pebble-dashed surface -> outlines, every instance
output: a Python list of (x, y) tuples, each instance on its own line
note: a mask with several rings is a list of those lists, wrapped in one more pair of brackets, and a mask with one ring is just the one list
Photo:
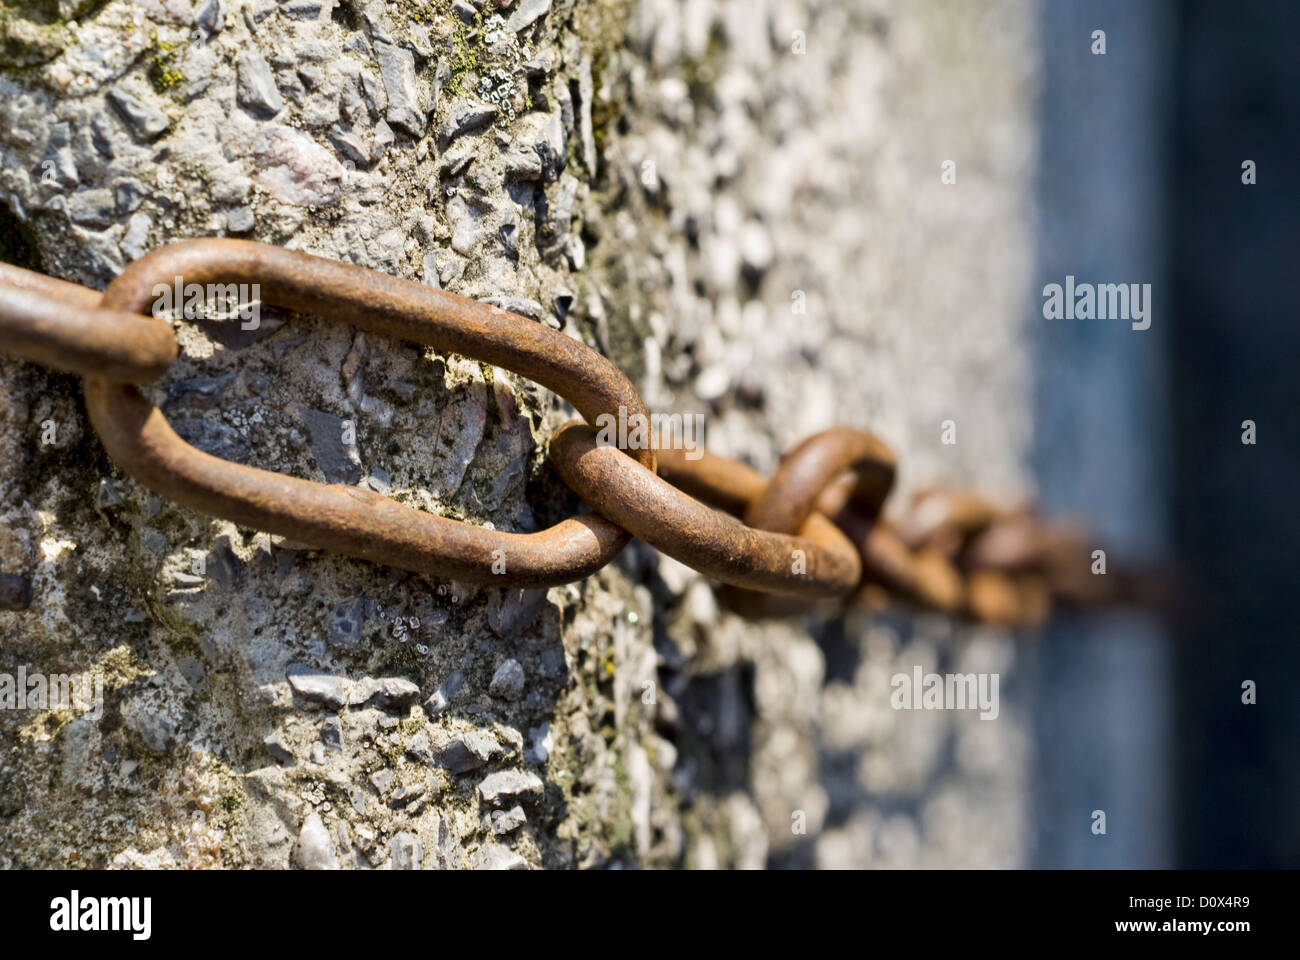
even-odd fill
[[(902, 454), (904, 489), (939, 479), (1022, 493), (1028, 429), (1019, 290), (1027, 272), (1032, 130), (1031, 10), (1002, 5), (642, 0), (634, 4), (491, 0), (416, 4), (330, 0), (112, 1), (47, 28), (8, 14), (0, 90), (0, 189), (12, 215), (4, 232), (37, 249), (47, 272), (101, 287), (136, 256), (168, 240), (192, 236), (243, 236), (383, 270), (497, 304), (595, 344), (633, 375), (656, 410), (705, 413), (710, 445), (768, 470), (783, 447), (836, 421), (873, 428)], [(0, 572), (21, 576), (33, 593), (26, 612), (0, 612), (3, 665), (89, 677), (103, 685), (103, 716), (63, 710), (0, 711), (0, 865), (560, 868), (620, 864), (1014, 865), (1024, 858), (1024, 722), (1005, 693), (1000, 718), (890, 710), (888, 677), (913, 666), (1015, 675), (1008, 638), (927, 618), (851, 619), (841, 632), (746, 622), (720, 611), (707, 583), (641, 547), (586, 583), (543, 592), (470, 589), (317, 553), (172, 506), (114, 470), (86, 424), (76, 381), (0, 357)], [(176, 321), (184, 355), (150, 394), (186, 440), (217, 455), (313, 479), (362, 485), (412, 505), (503, 529), (534, 530), (575, 505), (541, 463), (539, 444), (564, 416), (550, 394), (500, 370), (266, 308), (255, 332), (221, 321)], [(939, 445), (940, 421), (956, 419), (959, 443)], [(956, 161), (958, 185), (940, 185), (940, 164)]]

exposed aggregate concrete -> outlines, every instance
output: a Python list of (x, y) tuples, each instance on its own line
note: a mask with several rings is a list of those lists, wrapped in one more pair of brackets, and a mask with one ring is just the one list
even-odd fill
[[(1027, 4), (519, 0), (417, 3), (350, 0), (111, 0), (44, 23), (5, 7), (0, 106), (0, 185), (15, 235), (48, 272), (101, 288), (132, 259), (169, 240), (192, 236), (242, 236), (371, 267), (495, 303), (587, 341), (628, 371), (655, 410), (707, 413), (709, 445), (766, 469), (800, 437), (840, 421), (872, 428), (903, 454), (903, 490), (942, 479), (1015, 494), (1026, 490), (1027, 382), (1015, 294), (1028, 267), (1032, 10)], [(479, 590), (325, 554), (175, 507), (113, 469), (88, 426), (76, 380), (0, 356), (0, 570), (28, 578), (34, 598), (26, 612), (0, 612), (1, 666), (91, 676), (103, 684), (102, 718), (66, 710), (0, 711), (0, 866), (361, 868), (846, 865), (1006, 865), (1025, 859), (1024, 720), (1005, 702), (999, 719), (890, 710), (888, 677), (912, 668), (1015, 672), (1010, 639), (930, 617), (849, 618), (843, 625), (752, 623), (720, 610), (704, 579), (640, 544), (588, 582), (542, 591)], [(578, 506), (544, 464), (545, 438), (567, 415), (552, 394), (503, 370), (267, 308), (255, 332), (226, 321), (175, 320), (183, 355), (150, 395), (184, 438), (213, 454), (314, 480), (363, 485), (417, 508), (503, 529), (535, 530)], [(957, 159), (960, 190), (939, 185), (939, 163)], [(939, 421), (958, 418), (960, 443), (940, 446)]]

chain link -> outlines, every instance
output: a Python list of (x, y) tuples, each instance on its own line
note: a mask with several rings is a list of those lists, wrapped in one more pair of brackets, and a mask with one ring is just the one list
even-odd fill
[[(0, 265), (0, 328), (5, 352), (83, 377), (90, 420), (116, 465), (149, 488), (188, 508), (317, 547), (436, 577), (500, 586), (539, 587), (581, 580), (610, 562), (634, 535), (720, 583), (726, 604), (748, 616), (786, 615), (845, 602), (876, 608), (894, 600), (997, 624), (1028, 627), (1045, 621), (1055, 603), (1159, 602), (1159, 588), (1152, 579), (1118, 571), (1095, 576), (1087, 537), (1077, 528), (1046, 523), (1026, 508), (1001, 509), (981, 497), (953, 491), (927, 491), (896, 516), (883, 514), (897, 466), (889, 447), (868, 433), (840, 426), (808, 438), (785, 457), (770, 481), (748, 466), (707, 452), (691, 460), (681, 450), (624, 449), (602, 444), (590, 424), (603, 416), (650, 419), (637, 390), (610, 361), (573, 338), (511, 313), (418, 283), (270, 245), (225, 238), (168, 244), (133, 263), (102, 293), (8, 265)], [(163, 414), (135, 388), (159, 380), (178, 353), (172, 325), (151, 315), (155, 289), (183, 277), (185, 284), (257, 283), (264, 302), (472, 358), (518, 373), (564, 397), (584, 418), (564, 425), (550, 441), (550, 459), (562, 479), (595, 510), (531, 535), (496, 531), (419, 511), (359, 487), (310, 482), (226, 461), (197, 450), (175, 434)]]

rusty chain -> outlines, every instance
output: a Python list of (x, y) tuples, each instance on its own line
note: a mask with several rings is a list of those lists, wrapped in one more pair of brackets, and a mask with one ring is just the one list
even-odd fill
[[(784, 615), (835, 602), (881, 607), (892, 599), (990, 623), (1029, 627), (1045, 620), (1054, 603), (1154, 602), (1157, 592), (1149, 578), (1118, 571), (1092, 575), (1090, 546), (1082, 530), (1043, 521), (1026, 508), (1001, 509), (979, 496), (951, 491), (925, 491), (897, 516), (883, 513), (897, 465), (892, 451), (869, 433), (841, 426), (810, 437), (787, 455), (769, 480), (748, 466), (706, 452), (694, 461), (676, 449), (622, 448), (602, 443), (591, 425), (603, 415), (649, 417), (638, 391), (608, 359), (569, 336), (490, 305), (372, 270), (249, 241), (204, 238), (164, 246), (129, 265), (104, 293), (0, 263), (0, 349), (28, 360), (82, 376), (90, 420), (115, 464), (147, 487), (190, 509), (321, 548), (436, 577), (500, 586), (541, 587), (580, 580), (612, 561), (633, 535), (721, 583), (727, 605), (748, 615)], [(321, 484), (237, 464), (197, 450), (180, 438), (137, 387), (158, 381), (179, 353), (171, 323), (150, 314), (154, 288), (182, 276), (187, 284), (258, 283), (264, 302), (490, 363), (535, 381), (567, 400), (587, 421), (571, 420), (552, 437), (549, 454), (557, 473), (594, 511), (529, 535), (492, 530), (413, 509), (361, 487)]]

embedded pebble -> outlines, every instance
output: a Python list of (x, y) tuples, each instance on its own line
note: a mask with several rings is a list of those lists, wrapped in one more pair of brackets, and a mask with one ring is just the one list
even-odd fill
[(206, 37), (210, 37), (220, 32), (225, 27), (226, 9), (225, 0), (205, 0), (195, 14), (195, 25)]
[(548, 12), (551, 6), (551, 0), (520, 0), (519, 4), (513, 12), (506, 24), (506, 29), (513, 33), (524, 29)]
[(319, 702), (335, 710), (340, 709), (348, 703), (350, 683), (346, 678), (320, 672), (304, 664), (298, 663), (291, 663), (286, 670), (287, 679), (295, 692), (307, 699)]
[(323, 411), (303, 407), (298, 410), (299, 416), (311, 435), (311, 449), (313, 456), (327, 483), (338, 483), (352, 486), (363, 475), (355, 441), (349, 442), (344, 438), (347, 434), (343, 418)]
[(0, 573), (0, 610), (17, 611), (25, 610), (30, 607), (33, 595), (31, 581), (26, 577), (18, 574), (8, 573)]
[(390, 807), (397, 809), (406, 807), (427, 793), (427, 787), (419, 784), (411, 784), (399, 788), (390, 794), (389, 803)]
[(263, 742), (269, 754), (280, 764), (288, 766), (294, 764), (294, 756), (282, 737), (278, 734), (273, 734), (264, 738)]
[(425, 702), (424, 707), (430, 717), (435, 717), (446, 709), (459, 692), (464, 682), (464, 675), (459, 671), (453, 671)]
[(159, 709), (157, 704), (146, 700), (142, 695), (128, 699), (123, 703), (121, 712), (125, 726), (134, 733), (145, 750), (156, 757), (166, 756), (178, 739), (179, 733), (176, 721), (166, 712)]
[(80, 182), (77, 166), (72, 153), (71, 144), (71, 126), (66, 123), (58, 123), (52, 129), (39, 165), (41, 172), (41, 182), (48, 184), (52, 181), (56, 185), (65, 188), (76, 187)]
[(296, 862), (302, 870), (337, 870), (339, 867), (332, 840), (319, 815), (313, 811), (303, 822), (299, 836), (296, 854)]
[(109, 101), (137, 138), (146, 141), (155, 140), (169, 128), (170, 122), (165, 114), (136, 97), (117, 88), (111, 88), (107, 95)]
[(377, 679), (366, 677), (355, 684), (350, 696), (350, 702), (353, 706), (374, 705), (386, 710), (398, 710), (414, 703), (419, 699), (420, 687), (407, 679), (394, 677)]
[(237, 95), (238, 102), (251, 112), (265, 119), (273, 117), (283, 109), (284, 102), (267, 61), (254, 45), (245, 48), (236, 61), (238, 82)]
[(424, 854), (423, 845), (419, 835), (411, 832), (400, 832), (393, 837), (391, 844), (391, 867), (395, 870), (416, 870), (421, 869)]
[(327, 624), (327, 634), (330, 645), (346, 647), (357, 647), (360, 643), (362, 632), (365, 622), (366, 601), (364, 597), (357, 597), (339, 604), (330, 613)]
[(254, 216), (251, 208), (245, 205), (232, 208), (227, 215), (227, 227), (230, 232), (238, 234), (250, 232), (254, 225)]
[(512, 770), (505, 770), (490, 774), (479, 783), (478, 790), (483, 801), (493, 806), (499, 807), (509, 803), (538, 800), (543, 796), (544, 785), (540, 778), (531, 772)]
[(137, 212), (131, 216), (128, 221), (126, 231), (119, 245), (122, 252), (132, 260), (141, 258), (149, 249), (148, 242), (152, 221), (149, 216), (141, 212)]
[(290, 19), (303, 20), (315, 20), (319, 19), (323, 10), (323, 0), (289, 0), (281, 4), (280, 9), (283, 14)]
[(525, 684), (525, 673), (521, 664), (516, 660), (512, 658), (501, 663), (495, 672), (489, 686), (489, 692), (496, 697), (508, 700), (517, 700), (522, 696)]
[(148, 189), (138, 179), (131, 177), (122, 177), (114, 180), (113, 185), (115, 207), (118, 214), (133, 212), (138, 208), (148, 194)]
[(427, 731), (419, 730), (407, 745), (405, 749), (406, 755), (412, 759), (425, 764), (432, 764), (434, 760), (432, 745)]
[(478, 870), (520, 870), (527, 869), (527, 863), (520, 855), (506, 847), (493, 843), (489, 843), (480, 848), (473, 856), (471, 862), (471, 869)]
[(492, 832), (499, 836), (511, 833), (528, 821), (522, 807), (517, 805), (508, 810), (492, 811), (490, 818)]
[(440, 144), (445, 148), (457, 137), (479, 130), (491, 122), (498, 112), (498, 107), (491, 103), (480, 103), (464, 102), (457, 105), (441, 129), (439, 135)]
[(453, 774), (461, 774), (480, 768), (488, 762), (505, 756), (507, 752), (497, 738), (491, 732), (483, 730), (474, 730), (454, 738), (442, 752), (439, 758), (439, 764)]
[(322, 725), (321, 734), (321, 740), (326, 747), (332, 750), (342, 750), (344, 746), (344, 735), (341, 719), (335, 715), (325, 719)]
[(387, 109), (386, 118), (388, 123), (414, 136), (423, 134), (427, 121), (427, 109), (423, 104), (415, 72), (414, 56), (411, 51), (376, 39), (374, 47), (387, 97)]
[(339, 196), (345, 171), (332, 152), (318, 143), (308, 133), (280, 124), (266, 124), (261, 129), (253, 145), (253, 156), (261, 170), (256, 179), (272, 196), (284, 203), (300, 206), (315, 206), (333, 202)]

